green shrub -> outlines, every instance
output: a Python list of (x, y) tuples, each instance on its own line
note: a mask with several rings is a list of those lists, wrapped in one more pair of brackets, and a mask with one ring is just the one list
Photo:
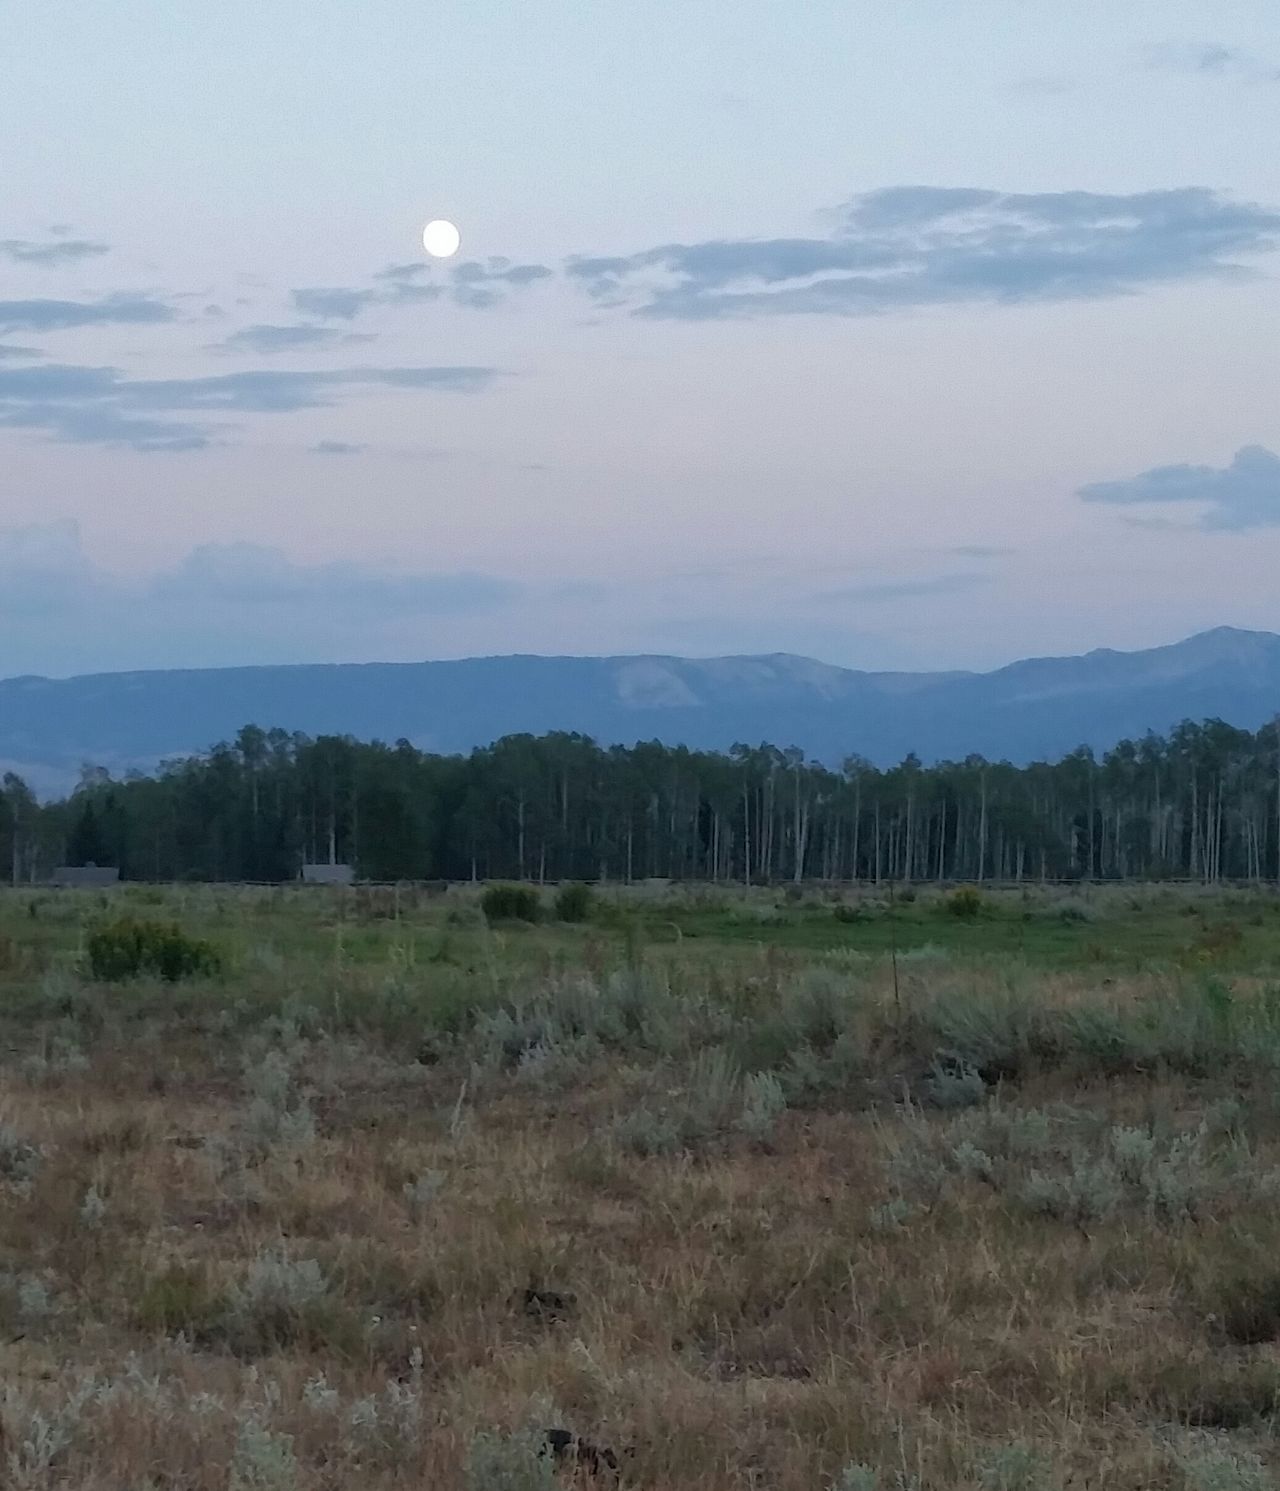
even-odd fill
[(207, 1339), (216, 1322), (220, 1303), (212, 1290), (205, 1272), (197, 1266), (171, 1262), (167, 1267), (149, 1277), (137, 1295), (133, 1310), (135, 1323), (144, 1331), (172, 1335), (181, 1332), (191, 1340), (200, 1341)]
[(542, 908), (540, 895), (535, 887), (510, 884), (498, 884), (486, 888), (481, 899), (481, 909), (487, 921), (519, 921), (534, 923), (540, 920)]
[(949, 913), (961, 919), (968, 920), (976, 918), (984, 909), (984, 899), (975, 886), (960, 886), (947, 897), (945, 904)]
[(675, 1153), (681, 1146), (681, 1134), (678, 1122), (666, 1112), (656, 1112), (644, 1106), (635, 1108), (615, 1121), (612, 1128), (612, 1138), (627, 1153), (643, 1157), (650, 1157)]
[(593, 911), (594, 895), (590, 886), (582, 883), (571, 883), (560, 887), (555, 899), (555, 914), (558, 920), (568, 923), (580, 923), (589, 920)]
[(1236, 1345), (1260, 1345), (1276, 1340), (1280, 1335), (1280, 1276), (1269, 1268), (1251, 1270), (1237, 1269), (1218, 1282), (1215, 1315), (1225, 1336)]
[(215, 974), (221, 969), (221, 958), (211, 943), (185, 934), (177, 924), (123, 917), (99, 927), (90, 934), (87, 945), (90, 968), (94, 978), (103, 981), (116, 981), (143, 976), (158, 977), (171, 982), (185, 978)]

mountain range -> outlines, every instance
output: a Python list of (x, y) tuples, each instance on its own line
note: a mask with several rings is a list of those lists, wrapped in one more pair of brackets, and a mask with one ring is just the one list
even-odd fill
[(0, 767), (18, 772), (43, 794), (67, 789), (85, 763), (120, 773), (205, 749), (250, 722), (309, 734), (344, 733), (363, 739), (408, 740), (423, 749), (454, 754), (518, 732), (577, 731), (609, 744), (651, 740), (722, 750), (737, 742), (801, 746), (809, 757), (835, 764), (854, 752), (881, 766), (895, 763), (913, 750), (925, 762), (977, 754), (1018, 763), (1059, 757), (1083, 743), (1103, 751), (1121, 738), (1166, 731), (1184, 719), (1218, 718), (1254, 730), (1280, 712), (1280, 635), (1222, 627), (1169, 646), (1131, 652), (1100, 649), (1080, 656), (1027, 659), (990, 672), (866, 672), (785, 654), (694, 659), (665, 656), (551, 657), (521, 655), (410, 663), (299, 665), (96, 674), (57, 680), (27, 675), (0, 681)]

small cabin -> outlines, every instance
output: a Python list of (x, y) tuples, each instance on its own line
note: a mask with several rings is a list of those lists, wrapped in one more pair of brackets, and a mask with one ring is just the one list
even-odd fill
[(83, 866), (61, 866), (54, 869), (51, 876), (51, 885), (62, 888), (101, 889), (116, 885), (120, 878), (120, 867), (99, 866), (91, 863)]
[(301, 879), (306, 884), (340, 886), (351, 886), (355, 879), (354, 865), (346, 864), (315, 863), (317, 864), (303, 864), (301, 868)]

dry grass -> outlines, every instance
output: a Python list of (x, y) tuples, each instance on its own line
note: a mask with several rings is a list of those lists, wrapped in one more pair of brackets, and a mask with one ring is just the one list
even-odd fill
[[(500, 1491), (613, 1482), (666, 1491), (1086, 1487), (1230, 1490), (1265, 1485), (1280, 1389), (1280, 1107), (1273, 1096), (1280, 1057), (1264, 980), (1237, 980), (1230, 996), (1152, 975), (1125, 980), (913, 968), (898, 1009), (886, 970), (752, 954), (614, 953), (567, 931), (530, 958), (476, 952), (475, 961), (402, 967), (395, 1019), (360, 1019), (361, 1002), (386, 999), (385, 974), (329, 955), (324, 982), (302, 999), (293, 953), (242, 961), (225, 981), (187, 987), (85, 986), (68, 953), (34, 976), (16, 956), (0, 1086), (0, 1329), (3, 1345), (3, 1465), (14, 1487), (269, 1489), (435, 1486)], [(1082, 1011), (1112, 1017), (1106, 1070), (1062, 1033)], [(791, 1105), (744, 1123), (749, 1072), (772, 1071)], [(555, 1426), (598, 1449), (555, 1467), (538, 1452)], [(638, 1112), (674, 1136), (650, 1154), (625, 1141)], [(1080, 1206), (1039, 1206), (1047, 1185), (1086, 1188)], [(429, 1019), (437, 980), (447, 1018)]]

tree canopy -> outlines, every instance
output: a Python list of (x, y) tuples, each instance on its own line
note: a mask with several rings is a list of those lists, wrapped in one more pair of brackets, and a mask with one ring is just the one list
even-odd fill
[(125, 879), (278, 881), (296, 877), (301, 862), (351, 862), (370, 880), (498, 878), (539, 880), (672, 878), (756, 882), (805, 879), (1280, 878), (1280, 722), (1254, 733), (1209, 720), (1121, 744), (1099, 758), (1083, 747), (1057, 762), (1019, 767), (978, 757), (926, 766), (913, 756), (885, 771), (851, 755), (840, 770), (805, 760), (800, 750), (741, 744), (724, 754), (653, 743), (604, 747), (579, 734), (516, 735), (463, 756), (432, 755), (403, 740), (393, 744), (244, 727), (232, 742), (123, 780), (89, 769), (66, 800), (40, 805), (18, 777), (7, 775), (0, 791), (0, 861), (17, 881), (39, 878), (54, 862), (118, 864)]

